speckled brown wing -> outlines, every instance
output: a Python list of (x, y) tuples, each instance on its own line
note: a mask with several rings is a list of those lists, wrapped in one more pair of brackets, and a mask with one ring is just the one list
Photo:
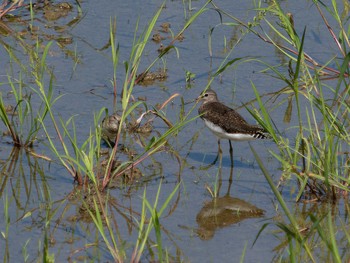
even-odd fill
[(206, 103), (202, 105), (199, 109), (199, 114), (204, 113), (201, 117), (211, 122), (216, 125), (220, 126), (223, 129), (228, 133), (249, 133), (253, 134), (258, 133), (262, 133), (263, 129), (258, 126), (250, 125), (245, 121), (241, 115), (240, 115), (234, 110), (219, 102), (209, 102), (211, 103)]

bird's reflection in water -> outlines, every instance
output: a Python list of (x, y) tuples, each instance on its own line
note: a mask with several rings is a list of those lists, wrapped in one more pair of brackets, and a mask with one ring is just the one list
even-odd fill
[[(221, 187), (222, 181), (221, 174), (219, 180), (219, 184), (218, 197), (215, 197), (204, 205), (197, 215), (196, 219), (198, 226), (196, 232), (202, 240), (210, 240), (214, 235), (216, 230), (222, 228), (238, 223), (246, 219), (253, 218), (258, 218), (264, 216), (264, 210), (260, 209), (257, 207), (243, 200), (236, 198), (230, 196), (230, 190), (232, 182), (233, 167), (231, 167), (229, 184), (227, 193), (223, 197), (219, 197), (219, 192)], [(222, 172), (219, 170), (220, 174)]]

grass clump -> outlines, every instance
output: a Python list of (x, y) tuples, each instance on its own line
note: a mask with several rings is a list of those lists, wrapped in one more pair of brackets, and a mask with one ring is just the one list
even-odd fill
[[(138, 166), (160, 152), (173, 154), (181, 164), (180, 157), (172, 151), (169, 138), (177, 135), (186, 124), (193, 120), (182, 110), (178, 121), (174, 124), (167, 118), (165, 110), (171, 101), (179, 97), (177, 93), (172, 94), (158, 107), (151, 106), (142, 101), (133, 101), (134, 88), (160, 60), (164, 63), (164, 56), (171, 51), (179, 53), (175, 44), (180, 35), (201, 15), (208, 10), (209, 3), (223, 17), (233, 20), (217, 26), (240, 27), (242, 35), (237, 42), (244, 42), (244, 36), (252, 34), (268, 45), (272, 45), (284, 58), (285, 64), (276, 66), (268, 64), (261, 59), (244, 57), (230, 59), (234, 49), (231, 43), (225, 43), (225, 50), (232, 48), (207, 84), (208, 88), (215, 77), (221, 75), (234, 64), (255, 61), (266, 66), (265, 72), (283, 83), (283, 88), (274, 94), (261, 94), (251, 82), (260, 110), (250, 110), (262, 126), (269, 131), (277, 147), (271, 153), (281, 165), (281, 172), (278, 188), (254, 149), (253, 153), (277, 200), (282, 219), (273, 224), (285, 234), (281, 239), (281, 245), (275, 249), (279, 260), (316, 262), (319, 256), (314, 247), (323, 247), (328, 260), (339, 262), (342, 258), (338, 248), (339, 244), (335, 236), (333, 213), (321, 211), (319, 217), (311, 213), (302, 221), (291, 210), (280, 191), (279, 187), (285, 184), (297, 184), (297, 192), (293, 194), (296, 201), (329, 201), (333, 204), (348, 194), (349, 168), (348, 148), (349, 142), (349, 48), (347, 28), (337, 9), (335, 0), (329, 7), (315, 0), (314, 4), (341, 55), (322, 64), (308, 54), (305, 42), (308, 32), (307, 26), (298, 34), (291, 14), (285, 12), (278, 1), (270, 1), (267, 7), (263, 7), (261, 1), (256, 5), (257, 15), (249, 22), (243, 22), (218, 7), (215, 3), (209, 1), (190, 17), (178, 34), (172, 34), (173, 39), (144, 70), (139, 70), (145, 51), (164, 4), (159, 9), (139, 36), (136, 26), (134, 40), (128, 60), (123, 62), (124, 81), (121, 87), (117, 87), (117, 81), (120, 50), (116, 38), (116, 20), (110, 19), (110, 37), (111, 61), (113, 69), (112, 84), (115, 102), (112, 113), (120, 113), (118, 128), (107, 155), (102, 154), (102, 134), (101, 120), (109, 115), (107, 108), (102, 108), (94, 114), (94, 125), (90, 129), (87, 138), (80, 138), (74, 115), (65, 120), (54, 113), (54, 105), (61, 97), (54, 97), (53, 73), (48, 69), (46, 59), (53, 42), (49, 42), (41, 51), (38, 42), (31, 55), (30, 73), (34, 84), (26, 86), (20, 75), (15, 78), (11, 72), (3, 85), (9, 85), (16, 103), (10, 112), (3, 101), (4, 93), (0, 95), (0, 118), (15, 146), (30, 150), (36, 141), (39, 130), (43, 131), (54, 160), (60, 163), (76, 184), (71, 194), (78, 193), (78, 212), (87, 216), (96, 228), (96, 242), (88, 244), (80, 250), (101, 246), (106, 249), (114, 261), (124, 262), (131, 250), (130, 260), (134, 262), (140, 261), (147, 250), (152, 260), (165, 261), (171, 259), (163, 241), (164, 230), (161, 221), (180, 187), (178, 181), (160, 206), (162, 180), (152, 204), (150, 195), (145, 186), (141, 200), (141, 212), (133, 212), (131, 207), (120, 212), (117, 202), (111, 195), (110, 187), (113, 181), (130, 172), (131, 176)], [(142, 152), (131, 157), (122, 152), (120, 141), (132, 131), (136, 131), (147, 116), (152, 120), (158, 116), (165, 128), (162, 133), (152, 133), (153, 137), (142, 139)], [(280, 100), (276, 109), (285, 109), (284, 122), (290, 122), (293, 115), (297, 118), (296, 124), (286, 132), (293, 135), (288, 138), (275, 127), (267, 108), (267, 103)], [(114, 212), (119, 213), (129, 228), (135, 227), (139, 231), (133, 245), (126, 244), (119, 227), (120, 220), (114, 216)], [(47, 215), (42, 252), (44, 261), (54, 260), (54, 255), (49, 252), (50, 221), (53, 217)], [(323, 13), (328, 12), (333, 16), (339, 27), (338, 32), (331, 28)], [(32, 98), (36, 94), (41, 103), (38, 109), (33, 109)], [(212, 58), (212, 34), (216, 27), (210, 29), (209, 52)], [(217, 196), (222, 183), (215, 186), (212, 196)], [(187, 71), (187, 80), (190, 84), (194, 74)], [(6, 218), (9, 202), (5, 199), (4, 211)], [(9, 235), (6, 228), (3, 235)], [(273, 37), (265, 32), (273, 32)], [(76, 253), (72, 252), (69, 259)]]
[[(111, 20), (110, 33), (110, 45), (112, 52), (113, 75), (112, 82), (115, 99), (118, 103), (115, 107), (115, 112), (121, 112), (118, 129), (113, 146), (109, 151), (107, 158), (102, 155), (102, 147), (101, 120), (109, 114), (106, 108), (102, 108), (94, 116), (94, 127), (90, 129), (89, 137), (84, 140), (78, 138), (74, 115), (67, 120), (60, 117), (54, 112), (54, 105), (62, 96), (54, 97), (53, 73), (48, 68), (45, 60), (53, 42), (48, 43), (44, 48), (41, 55), (38, 48), (35, 54), (37, 64), (33, 64), (31, 68), (32, 78), (35, 84), (30, 90), (37, 95), (42, 103), (41, 109), (34, 118), (35, 129), (30, 134), (29, 138), (33, 138), (40, 128), (44, 132), (47, 143), (53, 154), (53, 160), (58, 161), (66, 170), (80, 189), (76, 194), (80, 194), (81, 209), (87, 211), (103, 240), (110, 254), (115, 261), (122, 262), (127, 256), (122, 240), (118, 234), (118, 230), (114, 224), (110, 202), (109, 191), (109, 186), (111, 182), (119, 178), (156, 153), (167, 150), (166, 146), (170, 137), (175, 135), (189, 122), (193, 120), (184, 115), (181, 120), (174, 124), (166, 117), (164, 110), (170, 101), (174, 100), (180, 94), (174, 93), (158, 107), (151, 108), (142, 101), (132, 102), (133, 87), (138, 83), (139, 69), (146, 45), (150, 39), (155, 25), (162, 11), (163, 4), (150, 21), (144, 31), (137, 37), (138, 28), (136, 28), (134, 41), (128, 61), (124, 61), (125, 79), (120, 91), (117, 87), (116, 80), (119, 58), (119, 49), (116, 40), (116, 32), (115, 20)], [(168, 256), (162, 244), (161, 217), (164, 211), (169, 205), (172, 198), (179, 188), (178, 183), (159, 210), (157, 207), (160, 188), (153, 206), (146, 200), (146, 190), (142, 199), (143, 207), (138, 224), (139, 236), (132, 257), (135, 261), (139, 261), (146, 247), (152, 247), (150, 237), (151, 229), (155, 230), (158, 258), (162, 261)], [(116, 161), (118, 157), (122, 155), (119, 142), (122, 135), (127, 133), (128, 121), (132, 116), (137, 116), (135, 125), (139, 125), (146, 115), (152, 115), (161, 119), (167, 128), (164, 133), (159, 133), (143, 143), (143, 151), (131, 159)], [(171, 50), (175, 49), (174, 44), (178, 35), (191, 25), (197, 16), (205, 11), (205, 5), (188, 20), (179, 34), (175, 35), (174, 39), (150, 65), (144, 72), (148, 72), (159, 60)], [(139, 116), (137, 110), (143, 107), (146, 109)], [(44, 252), (46, 258), (51, 257), (45, 247)], [(3, 123), (10, 123), (4, 114)], [(18, 138), (14, 129), (14, 140)]]
[[(249, 33), (255, 35), (264, 42), (276, 48), (285, 58), (286, 63), (277, 66), (268, 64), (262, 60), (253, 58), (245, 59), (245, 62), (255, 61), (267, 66), (264, 71), (285, 84), (281, 90), (272, 94), (260, 94), (252, 83), (262, 115), (258, 116), (255, 110), (251, 112), (265, 129), (269, 130), (280, 151), (271, 153), (281, 164), (283, 172), (280, 183), (286, 182), (294, 176), (299, 187), (296, 200), (302, 198), (310, 200), (331, 201), (336, 201), (349, 191), (348, 186), (348, 161), (347, 150), (349, 143), (349, 108), (348, 104), (349, 76), (349, 48), (347, 24), (348, 20), (342, 19), (335, 0), (330, 6), (318, 1), (314, 1), (314, 6), (338, 49), (342, 57), (333, 57), (325, 64), (320, 63), (306, 52), (305, 37), (309, 32), (306, 26), (300, 36), (294, 26), (293, 15), (284, 11), (278, 1), (271, 1), (268, 7), (262, 7), (261, 3), (256, 5), (257, 15), (252, 22), (244, 22), (229, 14), (214, 4), (215, 8), (222, 14), (234, 20), (235, 24), (245, 29), (245, 34)], [(285, 112), (284, 121), (289, 123), (294, 109), (296, 108), (297, 126), (292, 127), (295, 139), (294, 143), (280, 133), (273, 123), (262, 99), (270, 95), (269, 101), (281, 100), (276, 108), (281, 108), (287, 103)], [(339, 28), (338, 32), (334, 31), (324, 16), (322, 8), (329, 12), (337, 23)], [(233, 63), (243, 58), (236, 58), (227, 62), (219, 72), (224, 70)], [(274, 34), (274, 38), (266, 33), (265, 26)], [(289, 70), (286, 75), (280, 68)]]
[[(348, 152), (349, 138), (348, 128), (350, 124), (348, 98), (349, 80), (349, 42), (340, 40), (346, 36), (346, 20), (339, 19), (339, 12), (335, 1), (332, 1), (333, 10), (321, 2), (314, 1), (314, 6), (322, 19), (342, 57), (333, 58), (326, 64), (321, 64), (304, 51), (311, 47), (305, 46), (305, 37), (308, 32), (307, 26), (300, 37), (296, 32), (292, 15), (285, 12), (276, 0), (265, 10), (278, 18), (278, 23), (273, 23), (264, 18), (269, 27), (279, 36), (279, 41), (274, 41), (267, 35), (263, 36), (253, 30), (253, 32), (266, 42), (273, 45), (288, 58), (288, 76), (277, 70), (275, 66), (268, 65), (266, 72), (272, 72), (274, 77), (287, 84), (282, 90), (273, 95), (272, 100), (286, 96), (288, 104), (284, 120), (289, 123), (293, 108), (296, 108), (297, 125), (290, 130), (295, 131), (295, 139), (294, 143), (285, 137), (275, 128), (271, 125), (272, 121), (261, 99), (262, 96), (253, 85), (258, 103), (262, 110), (263, 114), (255, 117), (262, 119), (262, 124), (271, 132), (279, 150), (271, 153), (280, 163), (283, 171), (277, 187), (273, 183), (271, 174), (267, 171), (257, 153), (252, 149), (257, 160), (286, 217), (288, 224), (284, 220), (275, 224), (285, 235), (285, 239), (278, 249), (281, 253), (277, 256), (280, 260), (317, 262), (316, 258), (325, 257), (334, 262), (342, 262), (342, 257), (346, 256), (339, 253), (339, 240), (335, 238), (335, 221), (332, 215), (332, 205), (337, 203), (341, 199), (348, 196), (349, 190), (348, 184), (349, 178)], [(330, 203), (325, 211), (321, 211), (316, 214), (311, 212), (304, 222), (299, 221), (299, 216), (290, 212), (283, 197), (277, 189), (282, 184), (296, 182), (298, 189), (295, 196), (296, 201), (315, 202), (319, 201)], [(339, 32), (335, 33), (323, 14), (322, 7), (329, 12), (338, 23)]]
[[(217, 72), (221, 74), (236, 62), (258, 62), (266, 67), (263, 71), (284, 85), (278, 92), (263, 94), (252, 84), (259, 110), (249, 110), (263, 127), (268, 130), (276, 144), (276, 150), (269, 150), (280, 164), (282, 172), (277, 187), (271, 175), (257, 153), (252, 147), (254, 155), (278, 202), (282, 219), (271, 224), (276, 226), (285, 234), (275, 260), (287, 260), (291, 262), (309, 261), (314, 262), (323, 254), (331, 261), (340, 262), (348, 257), (339, 253), (340, 247), (348, 247), (348, 243), (344, 245), (336, 238), (336, 229), (332, 205), (349, 196), (349, 145), (350, 109), (349, 105), (350, 67), (349, 20), (344, 14), (349, 6), (344, 3), (343, 10), (337, 1), (324, 2), (314, 0), (312, 10), (317, 12), (335, 47), (338, 51), (337, 55), (332, 57), (324, 64), (306, 52), (313, 48), (306, 45), (305, 40), (309, 33), (308, 27), (297, 28), (292, 14), (285, 11), (279, 1), (269, 1), (267, 7), (263, 7), (262, 0), (256, 3), (256, 16), (249, 22), (244, 22), (219, 7), (216, 3), (211, 3), (221, 16), (230, 19), (232, 23), (225, 22), (224, 26), (241, 27), (242, 41), (245, 35), (252, 34), (264, 43), (273, 46), (283, 58), (281, 65), (270, 65), (260, 58), (240, 58), (228, 59)], [(299, 217), (292, 212), (279, 188), (286, 184), (291, 185), (296, 184), (298, 190), (294, 193), (295, 201), (308, 203), (323, 202), (329, 205), (328, 211), (310, 212), (303, 223), (299, 221)], [(284, 121), (287, 125), (291, 122), (292, 116), (296, 116), (296, 124), (287, 130), (288, 137), (275, 125), (267, 108), (268, 103), (274, 103), (274, 109), (285, 111)], [(330, 24), (337, 24), (337, 29), (333, 28)], [(261, 230), (265, 229), (270, 223), (266, 223)], [(328, 21), (326, 17), (330, 17), (333, 21)]]

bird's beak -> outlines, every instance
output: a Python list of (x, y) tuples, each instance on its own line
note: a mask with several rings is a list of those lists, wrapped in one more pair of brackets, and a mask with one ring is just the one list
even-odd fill
[(202, 94), (195, 99), (196, 103), (197, 103), (203, 99), (203, 94)]
[(184, 103), (184, 105), (191, 104), (189, 103), (197, 102), (197, 99), (193, 99), (195, 100), (188, 101)]
[(196, 99), (186, 102), (185, 105), (189, 104), (194, 102), (197, 103), (203, 99), (203, 94), (201, 94), (201, 95), (196, 98)]

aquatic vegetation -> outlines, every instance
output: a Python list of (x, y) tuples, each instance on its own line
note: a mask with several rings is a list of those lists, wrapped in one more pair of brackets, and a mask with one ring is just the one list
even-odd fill
[[(0, 119), (8, 130), (8, 134), (11, 138), (13, 143), (15, 146), (27, 148), (32, 147), (36, 140), (37, 134), (41, 126), (38, 119), (38, 116), (46, 117), (47, 109), (45, 105), (41, 104), (37, 109), (33, 108), (31, 100), (32, 96), (32, 92), (25, 89), (21, 74), (20, 73), (19, 79), (9, 74), (8, 77), (8, 84), (11, 88), (9, 92), (14, 98), (15, 106), (10, 105), (6, 106), (4, 102), (2, 93), (0, 93)], [(1, 84), (5, 86), (5, 83)]]
[[(252, 22), (244, 22), (221, 9), (213, 3), (218, 12), (236, 22), (227, 26), (234, 26), (238, 25), (246, 30), (243, 34), (254, 34), (262, 41), (274, 47), (287, 59), (284, 64), (276, 65), (271, 65), (259, 59), (251, 58), (236, 58), (225, 63), (214, 75), (220, 74), (233, 64), (241, 60), (247, 63), (254, 61), (258, 62), (266, 66), (265, 72), (286, 84), (280, 91), (269, 94), (260, 94), (253, 82), (252, 84), (261, 114), (256, 111), (250, 110), (261, 125), (269, 131), (279, 148), (279, 153), (271, 152), (281, 163), (283, 172), (280, 182), (286, 182), (292, 174), (296, 176), (300, 187), (297, 200), (301, 198), (324, 200), (335, 200), (341, 197), (342, 191), (348, 191), (346, 175), (347, 171), (347, 157), (342, 154), (349, 143), (346, 129), (349, 125), (348, 113), (350, 108), (346, 105), (349, 83), (349, 56), (346, 51), (350, 46), (346, 33), (346, 20), (341, 20), (335, 2), (332, 0), (334, 10), (325, 9), (333, 15), (339, 26), (339, 32), (335, 33), (333, 28), (329, 24), (321, 9), (322, 3), (314, 1), (315, 5), (322, 19), (342, 57), (338, 58), (332, 58), (326, 64), (322, 64), (305, 52), (304, 38), (308, 28), (304, 28), (302, 35), (298, 34), (294, 27), (293, 15), (284, 11), (278, 1), (272, 1), (267, 7), (257, 6), (257, 14)], [(283, 136), (270, 118), (266, 105), (277, 100), (283, 101), (275, 109), (279, 109), (287, 103), (284, 121), (289, 123), (294, 108), (299, 124), (296, 128), (296, 140), (293, 147), (289, 140)], [(267, 24), (273, 35), (269, 35), (263, 27), (263, 21)], [(278, 23), (274, 23), (269, 20), (270, 15), (278, 18)], [(278, 69), (288, 66), (288, 72), (283, 73)], [(329, 65), (338, 65), (337, 69)], [(336, 80), (330, 84), (326, 83), (332, 80)], [(262, 98), (269, 97), (263, 102)]]
[[(0, 43), (10, 60), (0, 94), (0, 123), (5, 131), (0, 141), (14, 145), (8, 157), (0, 160), (0, 170), (3, 223), (0, 230), (4, 241), (4, 262), (10, 262), (14, 228), (23, 221), (28, 231), (40, 229), (39, 239), (27, 238), (22, 250), (23, 261), (41, 260), (54, 263), (62, 248), (55, 247), (56, 242), (71, 250), (64, 259), (94, 261), (136, 262), (143, 261), (186, 261), (185, 248), (177, 244), (199, 239), (202, 243), (214, 238), (214, 234), (246, 220), (258, 223), (253, 244), (245, 244), (241, 256), (242, 263), (247, 255), (247, 246), (257, 244), (264, 234), (276, 237), (278, 244), (271, 249), (276, 261), (348, 261), (350, 255), (346, 251), (350, 244), (347, 223), (349, 182), (349, 60), (349, 22), (346, 3), (343, 11), (335, 0), (328, 5), (315, 0), (312, 7), (318, 14), (323, 27), (328, 30), (331, 44), (339, 55), (320, 62), (307, 41), (309, 30), (284, 9), (284, 3), (277, 1), (255, 1), (255, 17), (239, 18), (213, 1), (208, 1), (195, 9), (190, 1), (182, 1), (185, 18), (182, 25), (176, 25), (160, 19), (163, 12), (167, 12), (165, 3), (161, 4), (145, 25), (136, 22), (132, 43), (120, 43), (116, 17), (109, 20), (109, 33), (100, 49), (84, 40), (91, 52), (100, 52), (110, 60), (105, 70), (110, 74), (110, 82), (101, 97), (113, 99), (113, 106), (100, 103), (98, 107), (91, 105), (93, 109), (82, 123), (77, 112), (70, 112), (68, 117), (60, 114), (60, 102), (65, 99), (65, 89), (56, 86), (57, 76), (56, 69), (50, 65), (52, 57), (59, 59), (58, 51), (71, 60), (74, 75), (80, 62), (80, 46), (75, 43), (76, 33), (70, 30), (81, 22), (85, 15), (79, 1), (58, 4), (50, 1), (40, 1), (29, 5), (17, 19), (12, 19), (7, 13), (20, 8), (24, 1), (14, 1), (8, 10), (1, 9), (0, 14), (6, 23), (0, 22)], [(249, 88), (255, 93), (255, 99), (243, 105), (262, 127), (270, 133), (274, 145), (267, 150), (280, 169), (272, 172), (254, 147), (250, 145), (254, 158), (266, 180), (266, 187), (273, 192), (269, 197), (275, 211), (264, 211), (251, 201), (231, 196), (231, 185), (235, 183), (232, 164), (228, 180), (221, 174), (226, 162), (220, 158), (216, 178), (207, 167), (193, 165), (188, 158), (204, 163), (206, 149), (202, 148), (202, 152), (191, 155), (200, 133), (191, 130), (185, 141), (175, 143), (187, 126), (198, 118), (193, 103), (188, 110), (186, 92), (195, 88), (203, 90), (221, 82), (234, 69), (248, 63), (263, 66), (262, 74), (281, 85), (277, 91), (262, 92), (255, 81), (251, 80)], [(191, 39), (191, 27), (203, 22), (208, 12), (216, 13), (219, 23), (214, 26), (210, 25), (207, 36), (209, 73), (199, 72), (186, 65), (177, 80), (168, 68), (177, 63), (171, 57), (181, 61), (182, 43)], [(241, 44), (249, 43), (252, 36), (258, 41), (254, 45), (266, 45), (273, 48), (277, 57), (276, 64), (266, 61), (264, 57), (236, 54), (236, 48)], [(192, 210), (197, 207), (190, 226), (183, 214), (173, 219), (176, 229), (168, 229), (168, 224), (162, 224), (176, 212)], [(191, 199), (190, 192), (199, 184), (205, 198), (207, 188), (210, 198), (203, 204)], [(272, 116), (277, 111), (284, 112), (284, 122), (290, 127), (283, 131)], [(156, 98), (161, 88), (167, 94), (153, 103), (142, 96), (149, 89)], [(216, 33), (224, 29), (232, 32), (221, 39), (216, 37)], [(219, 195), (222, 184), (228, 184), (227, 194)], [(238, 169), (255, 164), (240, 160)], [(54, 240), (60, 230), (64, 233), (59, 241)], [(179, 88), (175, 90), (167, 87), (168, 81)], [(23, 24), (21, 35), (13, 30)], [(206, 87), (199, 83), (206, 74)], [(56, 181), (63, 186), (56, 188), (50, 181)], [(212, 179), (209, 184), (203, 182), (206, 175)], [(186, 185), (183, 175), (189, 181), (193, 181), (193, 185)], [(270, 218), (261, 219), (266, 213), (273, 214)], [(10, 40), (18, 43), (18, 47), (9, 45)], [(179, 227), (189, 236), (178, 234)], [(251, 186), (249, 198), (256, 194)], [(18, 53), (26, 54), (22, 62)], [(220, 46), (219, 57), (214, 49)], [(189, 202), (198, 202), (187, 209)], [(161, 42), (163, 46), (158, 53), (157, 48)], [(33, 257), (32, 246), (37, 248)], [(88, 92), (99, 89), (93, 86)], [(345, 218), (336, 216), (339, 211)], [(339, 208), (342, 201), (345, 209)], [(267, 232), (270, 227), (276, 232)]]
[[(105, 208), (110, 199), (105, 195), (106, 189), (112, 180), (124, 175), (129, 170), (133, 171), (137, 165), (159, 151), (163, 151), (169, 137), (183, 128), (186, 123), (191, 122), (191, 118), (184, 118), (173, 126), (162, 111), (168, 103), (179, 95), (174, 93), (157, 109), (147, 110), (141, 114), (133, 127), (130, 127), (132, 131), (140, 132), (139, 126), (145, 115), (152, 114), (164, 121), (168, 128), (163, 134), (151, 137), (144, 146), (143, 153), (133, 156), (132, 160), (126, 160), (122, 162), (115, 161), (121, 152), (118, 146), (121, 133), (126, 131), (126, 121), (130, 114), (144, 104), (142, 101), (130, 103), (137, 76), (138, 70), (146, 43), (148, 42), (154, 26), (162, 9), (161, 7), (146, 29), (134, 43), (129, 60), (126, 64), (126, 75), (121, 94), (120, 108), (121, 114), (118, 118), (118, 126), (116, 130), (113, 147), (106, 160), (101, 157), (101, 131), (105, 125), (99, 126), (106, 109), (102, 108), (95, 116), (95, 125), (87, 139), (80, 145), (74, 115), (66, 121), (54, 114), (53, 106), (63, 96), (53, 97), (53, 73), (47, 69), (46, 61), (52, 42), (48, 43), (44, 49), (40, 59), (39, 49), (36, 54), (40, 62), (38, 66), (33, 67), (33, 76), (36, 86), (31, 89), (43, 102), (44, 111), (38, 111), (35, 121), (44, 132), (49, 146), (54, 156), (74, 179), (78, 186), (83, 187), (83, 191), (78, 195), (87, 195), (88, 199), (81, 198), (82, 204), (81, 208), (87, 211), (103, 238), (108, 249), (115, 260), (121, 262), (126, 255), (124, 251), (120, 251), (119, 245), (114, 238), (114, 233), (108, 217), (110, 212)], [(142, 226), (146, 217), (146, 212), (144, 208), (141, 214), (141, 221), (139, 229), (141, 243), (136, 245), (134, 253), (135, 261), (139, 260), (147, 242), (150, 231), (153, 227), (157, 234), (157, 242), (161, 245), (161, 236), (159, 222), (159, 217), (168, 205), (172, 197), (177, 191), (178, 185), (160, 210), (156, 210), (157, 201), (152, 209), (145, 196), (143, 200), (151, 212), (153, 224), (148, 224), (145, 233)], [(113, 66), (117, 65), (118, 56), (118, 49), (114, 48), (114, 38), (113, 27), (111, 24), (111, 43)], [(50, 131), (46, 118), (50, 119), (54, 128), (55, 136)], [(172, 48), (168, 48), (151, 65), (153, 65)], [(163, 249), (159, 246), (159, 259), (163, 257)], [(50, 79), (48, 88), (45, 79), (47, 73)], [(105, 223), (111, 241), (107, 237), (105, 231)], [(114, 94), (118, 95), (114, 85)], [(3, 120), (7, 121), (5, 114)], [(103, 164), (104, 168), (100, 168)]]
[[(280, 151), (270, 153), (282, 164), (282, 174), (278, 187), (290, 181), (291, 177), (295, 176), (298, 187), (296, 201), (306, 200), (310, 202), (321, 201), (335, 204), (341, 199), (348, 196), (348, 164), (347, 149), (349, 145), (349, 135), (346, 127), (349, 127), (349, 108), (347, 104), (349, 84), (349, 56), (346, 51), (350, 46), (348, 41), (344, 41), (340, 44), (339, 39), (348, 38), (345, 32), (345, 23), (339, 17), (337, 6), (333, 0), (333, 11), (321, 3), (314, 1), (316, 7), (336, 45), (343, 56), (339, 58), (332, 58), (326, 65), (322, 65), (304, 51), (306, 49), (304, 40), (307, 29), (306, 27), (301, 38), (296, 32), (292, 15), (285, 13), (276, 1), (266, 11), (279, 16), (280, 28), (274, 26), (268, 21), (269, 26), (288, 44), (296, 49), (290, 49), (285, 45), (272, 41), (268, 35), (262, 38), (277, 48), (288, 57), (289, 76), (279, 73), (273, 65), (267, 65), (269, 71), (273, 72), (277, 78), (286, 83), (286, 87), (274, 95), (273, 100), (286, 95), (288, 104), (286, 111), (285, 121), (289, 122), (293, 107), (296, 107), (299, 124), (296, 128), (296, 139), (293, 147), (289, 140), (274, 130), (271, 119), (261, 98), (262, 96), (253, 84), (259, 106), (262, 110), (261, 116), (251, 111), (271, 133)], [(291, 252), (288, 258), (292, 261), (309, 260), (316, 262), (315, 257), (318, 253), (312, 248), (316, 246), (312, 241), (315, 235), (319, 234), (321, 239), (321, 247), (328, 246), (331, 260), (335, 262), (341, 262), (341, 257), (339, 253), (337, 243), (334, 237), (333, 221), (330, 212), (326, 212), (323, 217), (317, 220), (311, 213), (308, 224), (312, 225), (306, 236), (296, 217), (290, 212), (272, 180), (271, 174), (267, 171), (256, 152), (252, 149), (264, 174), (284, 211), (290, 223), (277, 223), (288, 239), (285, 249)], [(337, 35), (324, 16), (320, 6), (325, 7), (337, 21), (340, 28), (338, 34), (339, 38), (333, 36)], [(321, 224), (328, 234), (320, 232)], [(337, 68), (332, 68), (328, 64), (337, 65)], [(332, 63), (333, 60), (341, 60), (339, 62)], [(325, 82), (335, 80), (329, 84)], [(284, 257), (282, 252), (280, 258)], [(330, 241), (328, 237), (332, 237)]]

